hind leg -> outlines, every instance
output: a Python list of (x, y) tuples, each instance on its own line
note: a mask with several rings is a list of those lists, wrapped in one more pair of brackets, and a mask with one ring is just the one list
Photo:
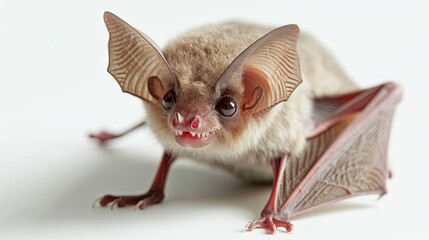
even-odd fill
[(146, 123), (144, 120), (136, 125), (122, 132), (123, 133), (115, 134), (103, 131), (99, 133), (95, 134), (89, 134), (89, 137), (96, 140), (100, 145), (104, 145), (109, 141), (123, 136), (145, 125)]
[(273, 234), (275, 233), (277, 227), (284, 227), (288, 233), (293, 230), (293, 225), (280, 217), (278, 214), (277, 198), (280, 190), (280, 184), (284, 174), (287, 157), (287, 153), (285, 155), (279, 158), (272, 161), (272, 165), (274, 178), (272, 191), (269, 199), (266, 205), (261, 213), (261, 219), (252, 221), (247, 224), (245, 228), (246, 231), (251, 231), (258, 228), (265, 229), (270, 233)]

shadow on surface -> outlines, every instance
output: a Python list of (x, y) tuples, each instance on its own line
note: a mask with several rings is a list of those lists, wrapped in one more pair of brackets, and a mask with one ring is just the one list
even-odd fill
[(374, 206), (370, 204), (349, 202), (339, 202), (320, 207), (309, 211), (292, 219), (292, 221), (294, 220), (298, 220), (307, 218), (316, 217), (323, 215), (334, 214), (339, 212), (346, 211), (357, 210), (357, 211), (365, 209), (373, 208)]
[(134, 212), (132, 206), (119, 209), (115, 208), (112, 212), (109, 208), (97, 206), (91, 209), (91, 205), (95, 199), (106, 194), (127, 195), (140, 194), (147, 191), (151, 184), (157, 169), (162, 154), (135, 152), (124, 149), (96, 149), (95, 156), (91, 161), (97, 162), (91, 166), (91, 170), (78, 175), (75, 179), (71, 179), (75, 184), (61, 195), (57, 196), (55, 200), (56, 204), (47, 209), (42, 216), (36, 216), (37, 220), (52, 221), (101, 221), (102, 218), (114, 216), (120, 219), (127, 217), (148, 217), (142, 215), (149, 215), (161, 218), (168, 217), (173, 211), (185, 212), (181, 208), (189, 210), (188, 214), (193, 215), (194, 209), (227, 208), (239, 208), (249, 211), (250, 216), (257, 217), (265, 204), (271, 190), (270, 184), (264, 185), (254, 185), (248, 184), (221, 170), (212, 168), (201, 164), (196, 164), (185, 159), (180, 159), (174, 163), (168, 176), (164, 201), (160, 204), (149, 206), (139, 214), (140, 211)]
[[(91, 209), (92, 202), (97, 198), (106, 194), (129, 195), (145, 193), (151, 184), (160, 160), (161, 153), (144, 152), (126, 149), (98, 149), (89, 154), (85, 153), (85, 158), (91, 159), (95, 164), (91, 164), (91, 169), (79, 174), (72, 171), (74, 179), (68, 179), (75, 184), (54, 198), (54, 204), (43, 211), (41, 215), (33, 216), (39, 221), (49, 222), (66, 221), (84, 222), (105, 221), (135, 221), (132, 219), (163, 219), (179, 213), (183, 217), (201, 214), (209, 214), (210, 210), (226, 211), (225, 209), (243, 210), (249, 214), (244, 216), (250, 220), (258, 217), (269, 196), (271, 189), (270, 185), (248, 184), (221, 170), (181, 159), (172, 165), (166, 186), (166, 197), (162, 203), (148, 207), (142, 211), (133, 211), (133, 206), (120, 209), (116, 208), (111, 212), (109, 208), (97, 206)], [(371, 205), (342, 202), (316, 209), (295, 218), (300, 219), (348, 210), (370, 208)]]

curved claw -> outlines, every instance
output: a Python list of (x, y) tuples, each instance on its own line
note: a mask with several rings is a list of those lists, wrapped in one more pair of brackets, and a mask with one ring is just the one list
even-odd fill
[(143, 210), (145, 208), (146, 204), (146, 202), (144, 198), (143, 200), (139, 201), (136, 205), (134, 209), (134, 211), (139, 210)]
[(100, 202), (103, 197), (98, 197), (100, 198), (95, 199), (92, 205), (92, 208), (94, 208), (98, 202), (99, 204)]
[(93, 208), (98, 203), (103, 207), (111, 203), (110, 208), (112, 211), (116, 207), (121, 208), (128, 205), (135, 205), (135, 210), (139, 209), (141, 210), (145, 208), (146, 206), (154, 204), (161, 202), (164, 196), (162, 191), (150, 191), (147, 193), (142, 195), (134, 196), (122, 196), (106, 195), (102, 197), (96, 199), (93, 203)]
[(111, 195), (105, 195), (105, 196), (97, 198), (94, 202), (93, 201), (92, 207), (95, 207), (97, 203), (101, 204), (99, 205), (103, 207), (105, 206), (111, 202), (119, 198), (120, 197), (116, 197)]
[(282, 220), (277, 217), (270, 214), (268, 215), (261, 218), (262, 219), (252, 221), (246, 224), (245, 229), (247, 231), (251, 231), (255, 229), (261, 228), (262, 229), (266, 229), (268, 233), (273, 234), (275, 234), (278, 227), (284, 227), (288, 233), (293, 231), (293, 226), (294, 225), (289, 222)]
[(116, 199), (112, 202), (112, 203), (110, 207), (110, 210), (113, 210), (116, 205), (118, 208), (124, 207), (123, 206), (123, 204), (120, 204), (122, 199), (120, 198)]

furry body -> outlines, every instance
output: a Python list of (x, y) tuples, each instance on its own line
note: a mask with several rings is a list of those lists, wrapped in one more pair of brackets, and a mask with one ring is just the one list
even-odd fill
[[(217, 137), (215, 141), (203, 148), (185, 148), (176, 143), (173, 132), (169, 124), (171, 117), (166, 114), (163, 109), (150, 104), (145, 104), (148, 115), (148, 122), (155, 135), (168, 152), (180, 157), (186, 157), (222, 167), (250, 181), (268, 181), (272, 179), (272, 172), (270, 161), (287, 153), (298, 157), (306, 145), (306, 128), (312, 114), (312, 98), (345, 93), (358, 89), (343, 72), (332, 56), (313, 38), (309, 34), (301, 33), (298, 43), (298, 51), (300, 59), (303, 82), (293, 93), (288, 100), (277, 105), (262, 114), (255, 117), (242, 117), (237, 124), (228, 131), (216, 131)], [(163, 50), (165, 57), (176, 77), (182, 92), (178, 104), (198, 105), (202, 103), (210, 103), (216, 83), (230, 63), (245, 49), (256, 40), (273, 29), (268, 27), (249, 24), (231, 22), (222, 24), (204, 26), (189, 31), (172, 40)], [(233, 88), (238, 92), (242, 91), (242, 85), (238, 82)], [(218, 130), (223, 126), (217, 126)]]

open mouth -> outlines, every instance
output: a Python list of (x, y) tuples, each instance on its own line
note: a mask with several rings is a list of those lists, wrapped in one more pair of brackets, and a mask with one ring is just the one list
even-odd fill
[(209, 140), (211, 132), (191, 132), (187, 131), (175, 130), (175, 136), (176, 142), (185, 147), (200, 148), (205, 146), (209, 143), (208, 139)]
[(185, 131), (175, 130), (175, 135), (178, 136), (190, 136), (194, 138), (203, 138), (203, 139), (209, 136), (210, 132), (196, 133), (198, 132), (189, 132)]

